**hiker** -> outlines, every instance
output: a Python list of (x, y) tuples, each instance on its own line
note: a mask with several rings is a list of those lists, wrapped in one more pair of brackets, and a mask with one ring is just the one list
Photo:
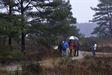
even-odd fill
[(68, 46), (68, 42), (64, 41), (63, 40), (63, 45), (62, 56), (65, 56), (66, 54), (67, 49), (69, 45)]
[(92, 51), (94, 57), (96, 55), (96, 51), (97, 45), (95, 41), (93, 44), (93, 48)]
[(70, 56), (74, 56), (74, 51), (75, 53), (74, 49), (75, 50), (74, 40), (69, 40), (69, 43), (67, 44), (69, 44)]
[(58, 47), (59, 52), (62, 56), (63, 45), (63, 41), (60, 41)]
[(76, 43), (76, 51), (75, 49), (76, 53), (75, 51), (75, 56), (79, 56), (80, 44), (77, 40)]
[(93, 56), (97, 55), (96, 54), (97, 43), (95, 41), (91, 41), (89, 42), (90, 46), (90, 47), (92, 51)]

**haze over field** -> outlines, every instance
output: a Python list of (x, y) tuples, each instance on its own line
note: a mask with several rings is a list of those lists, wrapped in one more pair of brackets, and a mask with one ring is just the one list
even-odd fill
[(97, 25), (96, 23), (78, 23), (76, 24), (77, 28), (81, 29), (80, 30), (80, 34), (81, 33), (85, 35), (85, 37), (88, 37), (92, 36), (91, 32), (92, 33), (94, 29)]

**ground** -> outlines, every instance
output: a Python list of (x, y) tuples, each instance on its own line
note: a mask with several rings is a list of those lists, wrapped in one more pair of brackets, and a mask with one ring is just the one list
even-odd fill
[[(51, 67), (55, 67), (52, 65), (56, 65), (59, 61), (60, 60), (64, 58), (64, 57), (62, 58), (58, 58), (60, 57), (56, 58), (51, 59), (53, 58), (49, 59), (48, 59), (41, 61), (40, 60), (41, 66), (48, 67), (48, 68)], [(81, 50), (79, 56), (75, 57), (72, 57), (69, 59), (74, 60), (80, 60), (87, 56), (92, 56), (92, 52), (82, 51)], [(100, 52), (96, 52), (96, 56), (94, 57), (112, 57), (112, 53), (108, 53)], [(65, 58), (66, 58), (67, 57), (65, 57)]]
[[(91, 52), (81, 51), (79, 56), (77, 57), (61, 57), (49, 58), (36, 62), (36, 61), (34, 62), (35, 64), (39, 63), (41, 68), (43, 68), (43, 73), (45, 74), (40, 74), (43, 75), (53, 75), (51, 74), (58, 75), (75, 75), (73, 74), (80, 75), (109, 75), (109, 73), (111, 73), (110, 69), (112, 69), (112, 58), (111, 60), (112, 56), (112, 53), (96, 52), (96, 56), (94, 57), (93, 57)], [(16, 65), (1, 66), (0, 69), (2, 71), (11, 71), (9, 72), (13, 71), (13, 72), (18, 70), (22, 70), (22, 65), (18, 64), (14, 64)], [(103, 70), (106, 73), (102, 73)], [(81, 71), (83, 73), (78, 73)], [(73, 69), (73, 71), (71, 70), (69, 69)], [(46, 74), (47, 71), (48, 74)], [(108, 71), (105, 70), (107, 69)], [(90, 74), (87, 74), (88, 73)]]

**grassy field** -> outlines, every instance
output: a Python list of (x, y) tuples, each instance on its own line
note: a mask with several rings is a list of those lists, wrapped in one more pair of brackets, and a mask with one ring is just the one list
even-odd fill
[(57, 64), (55, 64), (55, 59), (53, 59), (53, 63), (54, 62), (52, 66), (54, 67), (49, 67), (49, 66), (47, 67), (41, 66), (38, 64), (32, 64), (25, 66), (23, 71), (10, 72), (4, 71), (0, 71), (0, 75), (111, 75), (112, 73), (112, 57), (98, 57), (86, 56), (85, 58), (76, 60), (71, 60), (68, 58), (61, 58), (63, 59), (59, 60)]
[(92, 57), (86, 56), (88, 57), (83, 58), (85, 59), (71, 61), (67, 62), (68, 61), (62, 61), (62, 63), (56, 66), (54, 67), (56, 68), (44, 69), (43, 73), (45, 73), (42, 75), (111, 75), (112, 73), (111, 69), (112, 71), (112, 57), (97, 57), (99, 58), (95, 57), (94, 58)]

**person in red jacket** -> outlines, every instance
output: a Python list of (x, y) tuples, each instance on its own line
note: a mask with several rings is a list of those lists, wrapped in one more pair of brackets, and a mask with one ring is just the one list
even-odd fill
[(73, 40), (69, 40), (68, 44), (69, 44), (70, 56), (74, 56), (75, 48), (75, 44)]

